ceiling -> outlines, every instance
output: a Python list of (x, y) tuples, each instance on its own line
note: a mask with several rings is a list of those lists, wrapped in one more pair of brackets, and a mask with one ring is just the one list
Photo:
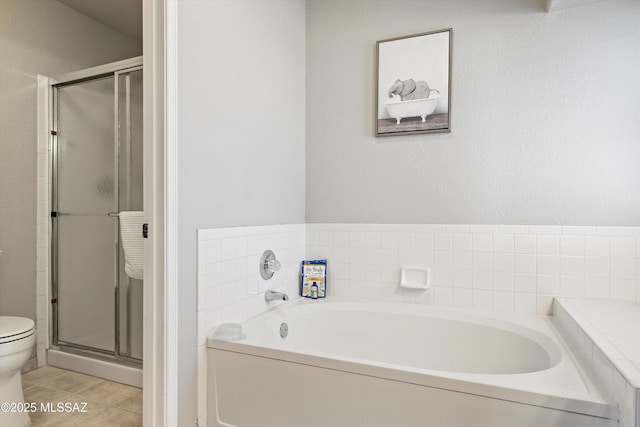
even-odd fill
[[(61, 3), (87, 16), (140, 42), (142, 41), (142, 0), (56, 0)], [(546, 0), (546, 9), (548, 12), (609, 1), (610, 0)]]
[(61, 3), (105, 25), (130, 37), (140, 42), (142, 41), (142, 0), (57, 0)]

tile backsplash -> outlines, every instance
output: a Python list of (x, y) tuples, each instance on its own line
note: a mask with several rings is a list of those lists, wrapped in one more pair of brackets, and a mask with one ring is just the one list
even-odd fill
[[(329, 259), (328, 276), (328, 294), (336, 296), (398, 301), (490, 310), (550, 314), (553, 296), (634, 301), (640, 300), (640, 227), (523, 226), (517, 225), (448, 225), (354, 224), (306, 224), (306, 249), (308, 258), (325, 258)], [(430, 267), (432, 272), (432, 287), (425, 291), (398, 288), (401, 265), (420, 265)]]
[[(198, 356), (198, 413), (199, 425), (206, 426), (206, 334), (217, 324), (229, 322), (239, 322), (278, 304), (280, 302), (265, 302), (263, 293), (268, 289), (275, 289), (287, 293), (293, 298), (298, 294), (298, 274), (301, 262), (305, 256), (305, 224), (300, 224), (266, 226), (241, 227), (198, 230)], [(273, 250), (277, 258), (281, 263), (281, 269), (268, 281), (261, 278), (258, 267), (261, 255), (267, 249)]]

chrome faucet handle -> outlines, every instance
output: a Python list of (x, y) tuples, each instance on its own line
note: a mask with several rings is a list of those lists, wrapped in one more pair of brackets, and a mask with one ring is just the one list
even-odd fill
[(266, 250), (263, 254), (260, 260), (259, 267), (260, 274), (263, 279), (268, 280), (272, 277), (275, 272), (279, 271), (281, 267), (281, 263), (277, 260), (274, 252), (270, 250)]
[(278, 260), (274, 259), (272, 259), (266, 262), (267, 264), (266, 268), (270, 271), (274, 273), (280, 270), (281, 266), (281, 264)]

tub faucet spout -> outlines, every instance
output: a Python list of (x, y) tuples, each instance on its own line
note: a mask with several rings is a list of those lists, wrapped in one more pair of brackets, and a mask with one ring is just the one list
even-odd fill
[(267, 290), (265, 293), (265, 300), (267, 301), (280, 300), (285, 300), (285, 301), (289, 299), (288, 295), (285, 293), (271, 290)]

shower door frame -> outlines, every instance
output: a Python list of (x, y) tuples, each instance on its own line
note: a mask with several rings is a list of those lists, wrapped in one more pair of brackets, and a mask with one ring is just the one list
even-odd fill
[[(129, 360), (142, 362), (142, 360), (131, 356), (131, 299), (130, 284), (128, 276), (125, 284), (120, 282), (120, 253), (122, 250), (119, 237), (119, 231), (120, 227), (118, 225), (117, 239), (116, 270), (115, 315), (116, 321), (115, 334), (116, 338), (115, 343), (115, 356)], [(120, 109), (118, 99), (120, 88), (120, 75), (144, 70), (142, 64), (141, 65), (118, 70), (113, 73), (114, 79), (114, 117), (117, 119), (114, 121), (115, 157), (115, 171), (117, 179), (114, 180), (114, 193), (117, 199), (118, 212), (122, 211), (120, 204), (119, 186), (120, 182), (119, 177), (119, 163), (120, 137), (118, 118), (120, 113)], [(132, 156), (131, 137), (131, 125), (130, 78), (128, 78), (125, 86), (127, 102), (125, 106), (127, 111), (126, 116), (126, 140), (125, 144), (127, 169), (126, 170), (126, 198), (127, 210), (131, 210), (131, 160)], [(126, 320), (127, 324), (126, 341), (126, 354), (122, 355), (120, 353), (122, 345), (120, 331), (121, 333), (121, 314), (120, 297), (123, 290), (126, 296)], [(120, 216), (117, 212), (114, 216)]]
[[(114, 156), (114, 189), (115, 205), (119, 210), (119, 138), (118, 125), (119, 109), (118, 105), (119, 75), (143, 69), (143, 57), (136, 57), (125, 60), (83, 70), (65, 75), (57, 79), (50, 79), (51, 100), (50, 107), (51, 114), (50, 157), (50, 189), (51, 213), (58, 212), (58, 147), (57, 134), (58, 130), (57, 111), (57, 88), (108, 77), (114, 78)], [(50, 247), (51, 251), (51, 289), (51, 345), (70, 352), (87, 355), (97, 358), (137, 367), (142, 365), (142, 360), (120, 354), (120, 285), (119, 281), (120, 261), (120, 250), (119, 227), (115, 229), (115, 261), (114, 306), (115, 313), (114, 342), (114, 352), (110, 351), (68, 342), (60, 341), (58, 335), (58, 306), (57, 302), (58, 294), (58, 224), (57, 217), (52, 214)], [(127, 129), (128, 138), (127, 149), (130, 153), (130, 129)], [(117, 216), (118, 212), (109, 212), (107, 216)], [(131, 347), (128, 341), (126, 350), (130, 353)], [(126, 337), (130, 342), (130, 333)]]

